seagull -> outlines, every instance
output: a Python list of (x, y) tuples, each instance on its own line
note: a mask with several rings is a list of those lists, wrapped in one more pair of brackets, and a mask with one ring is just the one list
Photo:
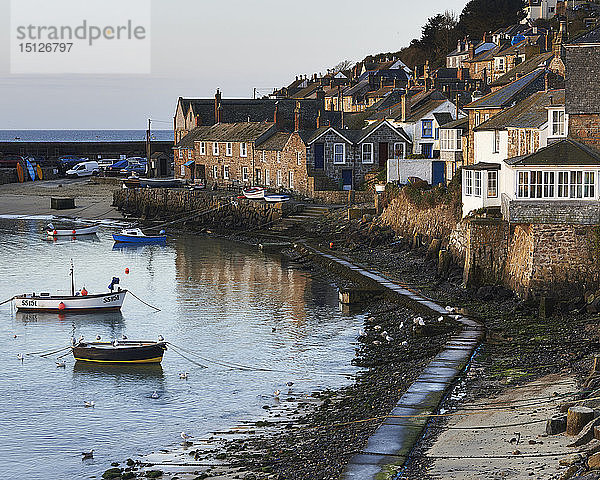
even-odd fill
[(362, 329), (359, 330), (359, 335), (357, 336), (362, 337), (366, 336), (366, 334), (364, 330)]
[(290, 381), (285, 384), (289, 387), (290, 387), (295, 383), (291, 381)]
[(413, 323), (416, 325), (424, 325), (424, 321), (422, 317), (420, 316), (413, 318)]
[(374, 330), (378, 331), (381, 330), (382, 327), (379, 325), (375, 325), (374, 328)]
[(156, 399), (160, 398), (159, 397), (159, 395), (156, 390), (151, 394), (151, 398)]
[(22, 363), (24, 359), (24, 358), (23, 354), (19, 353), (18, 355), (17, 353), (17, 357)]
[(79, 343), (83, 342), (84, 338), (84, 337), (85, 336), (81, 335), (78, 340), (78, 344)]
[(450, 313), (455, 313), (456, 311), (457, 310), (453, 307), (451, 306), (447, 306), (446, 305), (445, 310)]
[(188, 372), (182, 372), (184, 373), (179, 373), (179, 378), (182, 379), (186, 379), (187, 381), (188, 377)]
[(399, 327), (401, 330), (404, 326), (404, 322), (401, 322), (399, 326)]
[(408, 344), (408, 342), (406, 341), (404, 341), (400, 344), (403, 346), (407, 346)]
[(81, 453), (82, 457), (82, 460), (89, 459), (93, 458), (93, 454), (94, 450), (93, 449), (88, 452), (83, 452)]
[(99, 335), (97, 335), (96, 338), (97, 341), (100, 341), (101, 340), (101, 336)]
[(386, 337), (388, 334), (388, 332), (384, 330), (380, 335), (383, 337)]
[(385, 339), (387, 342), (391, 342), (393, 339), (394, 338), (388, 335), (386, 335)]
[(445, 319), (443, 318), (445, 317), (441, 316), (437, 318), (438, 322), (441, 322)]
[(56, 360), (56, 364), (57, 368), (64, 368), (66, 367), (66, 363), (64, 361), (60, 360)]
[(95, 402), (93, 401), (84, 401), (84, 407), (89, 408), (93, 408), (95, 406)]
[(164, 341), (164, 337), (161, 335), (158, 336), (158, 341), (160, 342)]
[(278, 389), (273, 393), (275, 394), (273, 394), (276, 399), (280, 399), (279, 398), (280, 393), (281, 393), (279, 389)]
[(186, 433), (182, 431), (180, 435), (182, 439), (186, 442), (188, 442), (189, 439), (193, 438), (193, 436)]
[(379, 345), (382, 343), (378, 340), (376, 340), (372, 343), (375, 345)]

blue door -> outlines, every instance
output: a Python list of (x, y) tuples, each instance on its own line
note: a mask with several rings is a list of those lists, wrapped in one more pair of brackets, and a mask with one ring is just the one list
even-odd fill
[(343, 190), (352, 190), (352, 170), (350, 169), (345, 169), (343, 170), (342, 171), (342, 176)]
[(434, 161), (432, 164), (432, 185), (437, 185), (443, 183), (445, 179), (445, 166), (444, 162), (438, 161)]
[(322, 143), (316, 143), (314, 149), (315, 147), (314, 164), (314, 168), (318, 170), (323, 170), (324, 168), (324, 144)]

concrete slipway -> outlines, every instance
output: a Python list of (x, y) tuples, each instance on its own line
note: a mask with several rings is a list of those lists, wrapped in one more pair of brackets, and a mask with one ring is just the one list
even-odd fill
[[(428, 365), (417, 380), (413, 383), (400, 399), (388, 418), (372, 435), (363, 451), (353, 457), (342, 475), (342, 480), (382, 480), (394, 477), (407, 460), (412, 449), (424, 430), (430, 415), (435, 412), (450, 386), (464, 370), (484, 334), (482, 326), (469, 318), (457, 315), (457, 321), (463, 325), (462, 332), (450, 339), (443, 349)], [(376, 271), (364, 269), (338, 257), (304, 246), (311, 254), (316, 254), (328, 262), (330, 267), (356, 278), (360, 276), (370, 284), (383, 289), (387, 295), (394, 297), (408, 307), (420, 312), (437, 315), (448, 315), (447, 310), (426, 298), (394, 283)]]

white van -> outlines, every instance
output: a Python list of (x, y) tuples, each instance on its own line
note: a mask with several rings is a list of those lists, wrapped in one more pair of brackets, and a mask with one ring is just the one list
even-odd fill
[(77, 164), (71, 169), (65, 172), (66, 176), (71, 177), (79, 177), (86, 176), (95, 175), (99, 173), (99, 165), (97, 161), (86, 161)]

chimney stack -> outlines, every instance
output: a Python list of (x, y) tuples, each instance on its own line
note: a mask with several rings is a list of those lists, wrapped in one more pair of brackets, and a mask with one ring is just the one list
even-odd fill
[(472, 59), (475, 57), (475, 46), (473, 42), (469, 41), (468, 46), (469, 59), (471, 60)]
[(275, 103), (274, 118), (273, 120), (275, 124), (276, 129), (279, 130), (280, 115), (278, 111), (279, 105), (279, 101), (276, 101)]
[(219, 89), (217, 89), (215, 96), (214, 108), (215, 112), (214, 116), (215, 118), (215, 124), (220, 123), (221, 121), (221, 93)]
[(401, 122), (405, 122), (410, 115), (410, 100), (407, 93), (404, 93), (401, 98)]
[(196, 115), (195, 118), (195, 126), (197, 127), (201, 126), (201, 120), (199, 115)]
[(296, 101), (296, 106), (294, 111), (295, 127), (295, 132), (298, 132), (300, 129), (301, 118), (300, 109), (300, 101)]
[(320, 128), (321, 118), (321, 110), (319, 110), (318, 113), (316, 120), (316, 128), (318, 129)]

